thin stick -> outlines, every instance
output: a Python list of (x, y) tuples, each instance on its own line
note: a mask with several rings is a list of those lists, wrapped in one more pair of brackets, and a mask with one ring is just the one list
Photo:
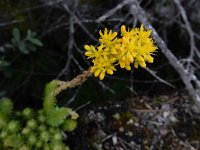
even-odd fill
[(59, 81), (59, 85), (58, 87), (54, 92), (55, 95), (57, 95), (63, 91), (69, 88), (73, 88), (79, 85), (80, 85), (86, 81), (88, 77), (89, 77), (93, 74), (90, 72), (90, 68), (89, 70), (85, 71), (81, 74), (76, 77), (70, 81), (61, 81), (57, 80)]

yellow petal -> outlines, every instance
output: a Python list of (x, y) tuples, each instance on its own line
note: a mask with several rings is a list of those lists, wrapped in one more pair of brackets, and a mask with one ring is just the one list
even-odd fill
[(85, 45), (84, 48), (89, 51), (91, 48), (89, 45)]
[(107, 35), (108, 32), (107, 28), (105, 28), (104, 33), (104, 35)]
[(137, 61), (142, 62), (144, 62), (144, 60), (142, 56), (138, 56), (136, 57)]
[(136, 60), (134, 63), (134, 67), (137, 68), (138, 68), (138, 62)]
[(134, 60), (134, 58), (132, 57), (130, 57), (129, 60), (132, 64)]
[(116, 68), (114, 66), (110, 66), (110, 68), (114, 71), (116, 71)]
[(112, 39), (114, 39), (117, 35), (119, 33), (115, 32), (112, 34)]
[(117, 50), (118, 48), (119, 50), (120, 46), (119, 44), (115, 44), (114, 46)]
[(116, 58), (110, 58), (110, 62), (115, 62), (116, 60)]
[(101, 30), (99, 32), (100, 36), (103, 36), (103, 34)]
[(143, 62), (138, 62), (139, 64), (142, 68), (146, 68), (146, 64), (143, 60)]
[(125, 66), (126, 70), (131, 70), (131, 67), (129, 66)]
[(141, 39), (139, 39), (138, 42), (138, 46), (141, 46)]
[(145, 58), (147, 62), (152, 63), (153, 63), (153, 57), (149, 56), (146, 56)]
[(113, 47), (112, 49), (111, 47), (111, 54), (117, 54), (117, 49)]
[(121, 40), (123, 45), (126, 45), (127, 41), (128, 40), (124, 37), (123, 36)]
[(121, 31), (122, 35), (126, 33), (126, 29), (125, 25), (122, 25), (121, 27)]
[(97, 77), (98, 77), (101, 71), (102, 70), (98, 69), (94, 72), (94, 76)]
[(141, 24), (140, 29), (140, 31), (144, 31), (144, 26), (145, 25)]
[(125, 61), (126, 60), (126, 56), (122, 56), (121, 60), (122, 58), (122, 61)]
[(112, 75), (113, 74), (113, 70), (112, 69), (108, 69), (107, 72), (108, 74)]
[(121, 52), (124, 51), (124, 47), (120, 47), (119, 49)]
[(125, 67), (125, 63), (124, 62), (120, 62), (120, 67), (123, 68)]
[(126, 61), (125, 64), (126, 66), (130, 65), (131, 62), (130, 61)]
[(97, 70), (96, 69), (94, 65), (93, 68), (92, 66), (90, 72), (93, 73)]
[(87, 56), (89, 56), (93, 53), (89, 52), (85, 52), (86, 57)]
[(137, 53), (136, 52), (132, 52), (132, 56), (135, 58), (137, 55)]
[(99, 76), (99, 79), (102, 80), (103, 80), (105, 76), (105, 72), (101, 72)]
[(147, 30), (149, 31), (146, 31), (148, 38), (151, 34), (152, 30)]
[(109, 30), (108, 34), (111, 35), (112, 34), (112, 30)]
[(127, 59), (132, 63), (133, 62), (133, 58), (130, 52), (127, 52)]

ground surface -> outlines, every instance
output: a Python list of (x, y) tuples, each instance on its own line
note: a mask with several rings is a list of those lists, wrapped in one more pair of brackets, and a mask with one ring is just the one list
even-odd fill
[(132, 98), (122, 102), (108, 102), (100, 106), (93, 108), (87, 108), (87, 106), (79, 111), (80, 116), (78, 128), (68, 136), (68, 142), (72, 150), (143, 150), (191, 150), (200, 149), (200, 114), (196, 113), (194, 107), (192, 107), (190, 98), (182, 92), (177, 92), (167, 96), (165, 95), (161, 95), (157, 97), (151, 98), (143, 96), (143, 97)]

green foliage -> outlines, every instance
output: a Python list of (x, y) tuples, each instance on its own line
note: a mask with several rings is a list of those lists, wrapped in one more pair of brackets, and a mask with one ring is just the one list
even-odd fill
[(22, 115), (26, 118), (31, 118), (33, 113), (31, 109), (30, 108), (26, 108), (22, 111)]
[(48, 114), (52, 113), (53, 109), (54, 110), (56, 106), (56, 97), (53, 92), (55, 92), (53, 91), (57, 88), (58, 84), (58, 81), (54, 80), (52, 81), (46, 85), (44, 95), (44, 101), (43, 106), (44, 104), (44, 110), (46, 114)]
[[(10, 95), (13, 96), (12, 94), (19, 88), (27, 90), (18, 94), (20, 95), (24, 95), (29, 96), (28, 91), (28, 87), (26, 86), (31, 84), (30, 80), (34, 81), (31, 79), (37, 75), (30, 75), (31, 73), (30, 69), (34, 72), (42, 72), (45, 70), (49, 70), (48, 67), (42, 67), (46, 65), (50, 62), (49, 60), (45, 60), (48, 56), (47, 57), (48, 54), (45, 56), (41, 54), (41, 51), (36, 51), (39, 47), (43, 46), (42, 42), (39, 40), (37, 34), (29, 29), (25, 29), (20, 27), (20, 29), (16, 28), (13, 29), (9, 35), (7, 32), (8, 37), (1, 35), (3, 41), (0, 45), (0, 72), (3, 73), (4, 77), (0, 79), (0, 86), (2, 90), (0, 90), (0, 97), (5, 96), (5, 95), (8, 91)], [(37, 89), (38, 91), (42, 91), (41, 87), (39, 90), (38, 86), (42, 87), (41, 85), (47, 82), (44, 80), (39, 82), (37, 81), (36, 81), (34, 86), (32, 86), (32, 90)], [(21, 84), (24, 86), (19, 86)], [(30, 55), (25, 55), (25, 54), (29, 54)], [(34, 53), (30, 52), (34, 51)], [(11, 33), (11, 38), (10, 36)], [(7, 84), (10, 83), (9, 85)]]
[(23, 39), (22, 39), (20, 31), (18, 28), (14, 28), (12, 32), (13, 37), (11, 41), (12, 41), (12, 45), (9, 46), (17, 48), (20, 52), (24, 54), (28, 54), (31, 51), (36, 51), (36, 46), (40, 46), (39, 47), (43, 46), (42, 42), (34, 36), (38, 35), (36, 33), (31, 31), (32, 30), (28, 30), (27, 33), (26, 37)]
[(12, 111), (13, 107), (13, 103), (12, 103), (11, 99), (7, 98), (2, 98), (0, 104), (0, 113), (4, 114), (7, 118), (8, 116)]
[[(33, 32), (29, 29), (27, 32), (25, 37), (22, 36), (22, 34), (18, 28), (14, 28), (12, 31), (12, 37), (11, 42), (7, 43), (3, 46), (0, 47), (0, 51), (5, 52), (7, 48), (8, 49), (14, 49), (18, 50), (23, 54), (29, 54), (30, 51), (36, 51), (37, 46), (38, 47), (42, 47), (43, 45), (43, 43), (35, 36), (37, 36), (36, 32)], [(6, 61), (2, 64), (4, 65), (8, 65), (9, 63), (6, 62)]]
[(59, 107), (55, 108), (55, 110), (54, 110), (50, 113), (49, 114), (47, 118), (48, 125), (49, 124), (52, 126), (57, 127), (63, 123), (65, 119), (68, 115), (68, 113), (66, 109), (64, 108), (57, 108)]
[(46, 120), (49, 125), (56, 127), (60, 126), (65, 120), (66, 117), (71, 116), (72, 119), (77, 119), (78, 116), (77, 113), (76, 113), (69, 108), (65, 108), (65, 107), (60, 108), (56, 106), (56, 102), (57, 102), (55, 93), (54, 92), (58, 85), (59, 84), (57, 80), (54, 80), (52, 81), (46, 85), (44, 95), (44, 101), (43, 105), (44, 107), (44, 111), (47, 117), (47, 120)]
[(22, 136), (14, 134), (13, 135), (9, 135), (4, 138), (2, 144), (3, 142), (3, 147), (9, 147), (18, 148), (22, 145), (23, 141)]
[(64, 131), (68, 131), (69, 132), (74, 130), (77, 126), (77, 122), (76, 121), (71, 119), (68, 119), (64, 121), (63, 126)]
[(8, 118), (6, 117), (7, 116), (2, 113), (0, 113), (0, 129), (4, 127), (7, 123)]
[(0, 149), (8, 149), (31, 150), (31, 149), (38, 150), (42, 149), (56, 150), (62, 150), (64, 149), (69, 150), (69, 147), (64, 144), (63, 141), (64, 139), (62, 131), (72, 131), (76, 128), (77, 124), (76, 120), (79, 115), (71, 109), (66, 107), (58, 107), (56, 103), (57, 101), (54, 92), (58, 85), (57, 81), (52, 81), (46, 85), (44, 96), (43, 101), (44, 99), (44, 104), (42, 109), (38, 110), (33, 110), (29, 108), (26, 108), (21, 111), (17, 112), (13, 111), (13, 105), (12, 101), (8, 98), (4, 98), (0, 99)]
[(8, 129), (6, 130), (10, 133), (15, 133), (19, 131), (20, 127), (19, 122), (14, 120), (11, 120), (8, 124), (6, 129)]

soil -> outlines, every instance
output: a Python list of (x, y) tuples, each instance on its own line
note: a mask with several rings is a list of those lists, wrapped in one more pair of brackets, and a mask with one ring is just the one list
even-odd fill
[(78, 126), (76, 130), (68, 135), (67, 143), (71, 148), (73, 150), (175, 150), (195, 150), (200, 149), (200, 114), (197, 110), (196, 107), (191, 104), (191, 99), (183, 92), (176, 92), (176, 93), (165, 95), (161, 95), (156, 97), (150, 98), (146, 96), (134, 97), (121, 102), (107, 102), (99, 106), (92, 108), (86, 106), (77, 111), (80, 115), (78, 122)]

